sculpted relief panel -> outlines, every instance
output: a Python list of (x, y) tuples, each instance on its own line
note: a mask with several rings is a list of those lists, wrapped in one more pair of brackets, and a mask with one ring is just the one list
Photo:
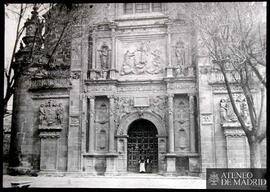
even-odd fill
[(164, 72), (164, 68), (166, 63), (165, 58), (165, 40), (152, 38), (148, 39), (120, 40), (117, 41), (117, 61), (120, 78), (127, 76), (150, 76), (154, 75), (159, 76)]
[(188, 97), (180, 96), (176, 96), (174, 100), (174, 119), (175, 139), (175, 147), (176, 151), (188, 151), (189, 149), (189, 106)]
[(39, 126), (42, 127), (51, 127), (53, 126), (60, 127), (62, 126), (63, 118), (63, 113), (64, 109), (63, 108), (62, 103), (56, 103), (55, 101), (51, 100), (50, 100), (45, 103), (40, 105), (39, 110)]
[(95, 119), (96, 137), (96, 150), (99, 151), (107, 151), (108, 149), (107, 143), (108, 139), (109, 123), (109, 102), (107, 98), (105, 97), (96, 97), (95, 108)]
[[(220, 118), (221, 124), (228, 123), (234, 123), (238, 122), (238, 119), (235, 113), (234, 112), (232, 105), (229, 98), (228, 97), (225, 99), (221, 99), (220, 102)], [(240, 114), (247, 124), (249, 123), (248, 107), (246, 101), (245, 97), (241, 94), (233, 94), (233, 97), (237, 108)]]
[(165, 109), (167, 105), (166, 102), (166, 97), (164, 96), (150, 96), (152, 97), (148, 97), (149, 101), (149, 105), (141, 106), (137, 106), (137, 108), (134, 104), (134, 97), (119, 97), (115, 99), (115, 103), (116, 109), (115, 114), (116, 112), (116, 122), (118, 128), (120, 121), (125, 115), (128, 115), (132, 113), (137, 112), (142, 115), (145, 112), (150, 112), (155, 114), (161, 118), (164, 119), (166, 114), (165, 115), (166, 110)]

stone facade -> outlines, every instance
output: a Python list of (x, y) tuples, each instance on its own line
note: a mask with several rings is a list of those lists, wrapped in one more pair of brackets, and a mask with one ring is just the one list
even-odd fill
[[(59, 172), (98, 175), (102, 174), (111, 175), (124, 174), (128, 173), (129, 161), (129, 129), (131, 124), (136, 121), (144, 122), (149, 121), (155, 128), (157, 132), (158, 173), (174, 175), (195, 175), (204, 174), (207, 167), (248, 167), (248, 147), (245, 138), (229, 106), (225, 89), (219, 84), (211, 80), (213, 77), (209, 59), (196, 48), (197, 40), (196, 30), (190, 22), (183, 17), (170, 13), (175, 4), (163, 3), (160, 11), (137, 14), (124, 14), (124, 4), (118, 4), (98, 4), (93, 6), (93, 10), (83, 25), (73, 26), (72, 34), (76, 34), (66, 46), (63, 54), (69, 52), (65, 58), (64, 65), (58, 69), (47, 69), (43, 71), (47, 75), (39, 77), (34, 77), (29, 81), (21, 82), (21, 98), (22, 102), (17, 104), (18, 124), (22, 125), (20, 131), (22, 139), (21, 143), (22, 161), (31, 168), (39, 170), (44, 173), (55, 173)], [(244, 101), (240, 99), (239, 106), (242, 110), (243, 115), (247, 115), (243, 107)], [(48, 74), (55, 74), (56, 78), (49, 78)], [(238, 89), (234, 89), (234, 93), (238, 93)]]

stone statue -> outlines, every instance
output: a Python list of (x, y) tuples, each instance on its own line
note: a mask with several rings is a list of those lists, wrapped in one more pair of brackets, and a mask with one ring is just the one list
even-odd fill
[(221, 122), (227, 121), (227, 112), (228, 106), (226, 101), (224, 100), (226, 99), (221, 99), (220, 102), (220, 112)]
[(102, 70), (110, 68), (109, 67), (109, 47), (105, 44), (107, 43), (103, 43), (103, 45), (102, 45), (100, 50), (99, 51), (100, 58), (101, 64), (101, 68)]
[(186, 63), (185, 58), (186, 60), (185, 46), (184, 42), (181, 40), (179, 40), (176, 44), (175, 49), (175, 53), (177, 65), (177, 74), (183, 74), (184, 67)]
[(241, 114), (245, 121), (248, 117), (248, 107), (246, 101), (246, 99), (243, 99), (242, 103), (240, 104), (240, 108)]

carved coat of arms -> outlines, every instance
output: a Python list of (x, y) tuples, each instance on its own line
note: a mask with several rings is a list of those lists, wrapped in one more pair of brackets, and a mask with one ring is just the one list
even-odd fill
[(57, 126), (61, 126), (63, 121), (63, 108), (61, 103), (58, 104), (50, 100), (47, 103), (43, 104), (40, 105), (39, 110), (39, 125), (44, 127)]

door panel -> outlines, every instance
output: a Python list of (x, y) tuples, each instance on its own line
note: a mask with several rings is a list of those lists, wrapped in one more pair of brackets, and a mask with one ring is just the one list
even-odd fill
[(128, 142), (127, 146), (128, 156), (128, 171), (131, 172), (139, 172), (139, 162), (140, 158), (149, 159), (150, 163), (146, 165), (147, 172), (158, 172), (158, 140), (156, 136), (157, 135), (157, 131), (155, 127), (150, 121), (144, 120), (139, 120), (132, 123), (129, 128), (128, 135)]

